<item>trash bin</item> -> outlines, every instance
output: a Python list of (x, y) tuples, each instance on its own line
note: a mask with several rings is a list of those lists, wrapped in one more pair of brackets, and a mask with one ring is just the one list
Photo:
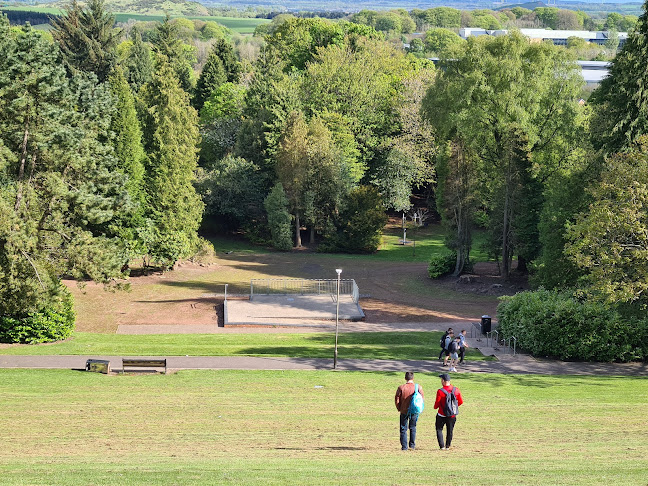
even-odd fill
[(491, 317), (487, 315), (483, 315), (481, 318), (481, 330), (483, 334), (485, 334), (489, 332), (491, 332)]
[(107, 360), (89, 359), (86, 362), (86, 371), (95, 372), (106, 374), (110, 374), (110, 361)]

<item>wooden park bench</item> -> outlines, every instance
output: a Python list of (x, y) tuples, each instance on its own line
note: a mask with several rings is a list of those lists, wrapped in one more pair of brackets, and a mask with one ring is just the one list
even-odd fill
[(158, 359), (136, 358), (122, 358), (122, 373), (124, 373), (127, 367), (132, 368), (164, 368), (164, 373), (167, 373), (167, 359)]

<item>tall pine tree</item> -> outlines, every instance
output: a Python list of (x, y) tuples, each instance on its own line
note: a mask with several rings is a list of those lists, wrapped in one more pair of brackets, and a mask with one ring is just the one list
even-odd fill
[(51, 33), (59, 45), (63, 54), (66, 65), (72, 74), (79, 72), (94, 72), (100, 82), (106, 81), (114, 66), (116, 58), (116, 50), (119, 34), (114, 28), (115, 16), (105, 10), (104, 0), (90, 0), (86, 8), (81, 8), (77, 1), (73, 0), (61, 17), (52, 20), (53, 29)]
[(124, 70), (124, 74), (130, 86), (135, 93), (139, 92), (142, 86), (150, 81), (154, 69), (150, 50), (142, 40), (141, 34), (135, 26), (131, 32), (130, 36), (133, 44), (123, 64)]
[(180, 258), (188, 255), (194, 249), (198, 239), (197, 233), (201, 220), (204, 206), (193, 185), (197, 164), (199, 139), (198, 118), (196, 111), (189, 105), (189, 96), (180, 86), (173, 69), (163, 56), (159, 58), (157, 69), (152, 80), (143, 90), (143, 98), (148, 109), (144, 134), (145, 146), (149, 161), (147, 169), (147, 188), (149, 217), (153, 224), (149, 247), (151, 257), (156, 261), (169, 266)]
[(121, 262), (118, 241), (104, 231), (111, 221), (130, 210), (124, 190), (125, 177), (117, 170), (117, 162), (108, 138), (113, 99), (105, 87), (81, 75), (68, 80), (58, 46), (42, 38), (40, 34), (27, 27), (17, 34), (10, 33), (7, 19), (0, 18), (0, 158), (0, 316), (15, 318), (20, 322), (42, 312), (45, 322), (53, 314), (70, 316), (70, 299), (59, 279), (64, 275), (107, 282), (120, 274)]
[(167, 13), (166, 17), (162, 22), (158, 24), (156, 29), (152, 32), (151, 37), (153, 48), (156, 53), (166, 57), (174, 72), (175, 76), (179, 81), (182, 88), (188, 93), (193, 90), (195, 81), (191, 61), (192, 54), (190, 46), (185, 45), (181, 40), (179, 28), (177, 24), (173, 23)]
[(196, 85), (196, 90), (194, 98), (194, 107), (199, 111), (215, 89), (226, 82), (235, 83), (239, 82), (241, 70), (241, 66), (231, 45), (226, 39), (220, 38), (215, 43), (211, 50), (206, 63)]
[(120, 236), (124, 241), (127, 252), (125, 258), (126, 262), (131, 260), (135, 257), (146, 254), (147, 250), (139, 235), (140, 229), (145, 226), (146, 196), (144, 185), (146, 155), (143, 148), (142, 133), (135, 106), (135, 100), (121, 68), (118, 65), (109, 80), (111, 91), (115, 99), (115, 110), (112, 118), (111, 129), (114, 134), (113, 144), (118, 162), (118, 170), (128, 178), (125, 187), (134, 210), (113, 223), (113, 231)]
[(223, 63), (219, 56), (212, 50), (208, 57), (205, 65), (197, 81), (193, 101), (193, 105), (199, 112), (207, 100), (215, 90), (227, 81), (227, 78)]

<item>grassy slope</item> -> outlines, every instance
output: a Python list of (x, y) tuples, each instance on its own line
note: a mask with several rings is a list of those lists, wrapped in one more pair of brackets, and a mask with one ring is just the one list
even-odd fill
[[(194, 335), (118, 335), (83, 333), (77, 333), (68, 341), (40, 346), (16, 345), (0, 349), (0, 355), (93, 355), (186, 356), (272, 356), (310, 358), (328, 358), (332, 356), (334, 334), (328, 333), (302, 334), (222, 334)], [(407, 332), (355, 333), (340, 333), (338, 353), (340, 358), (356, 359), (432, 359), (437, 352), (441, 332)], [(468, 348), (466, 360), (487, 359), (477, 351)]]
[(0, 370), (0, 431), (0, 474), (2, 485), (154, 484), (346, 484), (361, 485), (436, 484), (440, 481), (457, 484), (559, 484), (582, 485), (603, 484), (645, 485), (648, 472), (648, 438), (644, 408), (648, 398), (648, 380), (631, 378), (513, 376), (464, 374), (456, 382), (465, 397), (451, 451), (438, 451), (435, 442), (431, 399), (438, 384), (437, 376), (417, 374), (416, 379), (426, 393), (427, 408), (419, 420), (417, 450), (402, 454), (398, 443), (397, 414), (392, 403), (395, 389), (402, 381), (402, 373), (186, 371), (173, 375), (136, 375), (114, 376), (54, 370)]

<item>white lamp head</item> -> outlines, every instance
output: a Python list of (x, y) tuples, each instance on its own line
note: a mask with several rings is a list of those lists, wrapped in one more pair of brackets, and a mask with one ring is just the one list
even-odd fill
[(336, 269), (336, 274), (337, 272), (338, 276), (340, 276), (342, 272), (342, 269)]

